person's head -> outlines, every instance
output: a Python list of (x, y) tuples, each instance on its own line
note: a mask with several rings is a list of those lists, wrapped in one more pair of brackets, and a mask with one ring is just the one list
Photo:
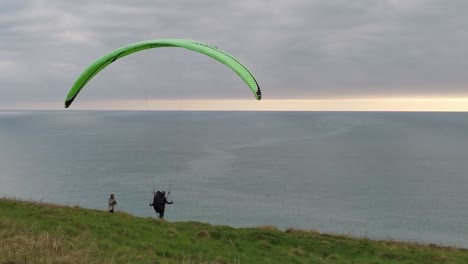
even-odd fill
[(111, 196), (109, 197), (114, 198), (114, 194), (113, 193), (109, 195)]

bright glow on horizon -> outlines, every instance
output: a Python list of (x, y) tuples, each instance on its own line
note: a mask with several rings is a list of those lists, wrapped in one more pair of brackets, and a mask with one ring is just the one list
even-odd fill
[[(461, 112), (468, 112), (468, 97), (426, 98), (402, 97), (400, 98), (361, 98), (339, 99), (305, 99), (301, 100), (293, 99), (265, 99), (258, 101), (250, 99), (240, 100), (211, 99), (201, 100), (124, 100), (102, 101), (78, 101), (73, 104), (70, 109), (75, 110), (159, 110), (182, 111), (294, 111), (427, 111), (442, 112), (446, 111)], [(5, 105), (0, 108), (3, 110), (59, 110), (63, 109), (63, 102), (52, 103), (13, 105)]]

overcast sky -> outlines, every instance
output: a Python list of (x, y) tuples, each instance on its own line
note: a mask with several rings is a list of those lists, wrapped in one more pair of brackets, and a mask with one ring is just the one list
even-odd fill
[[(88, 0), (2, 0), (0, 4), (0, 105), (6, 105), (43, 102), (62, 105), (65, 97), (76, 78), (93, 61), (111, 50), (141, 40), (165, 38), (187, 38), (214, 45), (235, 56), (250, 69), (259, 82), (265, 100), (296, 99), (337, 99), (380, 97), (468, 97), (468, 0), (307, 0), (268, 1), (252, 0), (218, 1), (201, 0), (197, 1), (113, 0), (106, 1)], [(254, 99), (249, 89), (236, 74), (215, 60), (184, 49), (162, 48), (148, 50), (126, 57), (111, 65), (95, 77), (85, 88), (75, 103), (96, 100), (154, 99), (159, 100), (212, 99)]]

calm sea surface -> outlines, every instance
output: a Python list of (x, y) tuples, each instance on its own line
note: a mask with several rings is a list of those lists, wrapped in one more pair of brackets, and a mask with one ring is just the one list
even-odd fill
[(141, 216), (156, 216), (148, 204), (152, 198), (153, 184), (158, 189), (171, 189), (170, 197), (175, 203), (167, 206), (166, 217), (169, 221), (185, 221), (192, 220), (239, 227), (246, 226), (274, 225), (280, 228), (292, 227), (375, 238), (405, 240), (468, 247), (468, 113), (370, 113), (336, 112), (186, 112), (92, 111), (2, 111), (0, 115), (0, 195), (105, 210), (109, 193), (115, 193), (118, 203), (117, 209)]

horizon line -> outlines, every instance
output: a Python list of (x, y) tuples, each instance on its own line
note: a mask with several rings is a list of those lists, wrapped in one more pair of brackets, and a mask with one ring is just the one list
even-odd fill
[[(468, 96), (466, 97), (379, 97), (323, 99), (263, 99), (259, 101), (244, 99), (185, 99), (141, 100), (84, 100), (73, 104), (68, 110), (132, 110), (165, 111), (364, 111), (417, 112), (468, 112)], [(0, 108), (1, 111), (18, 110), (66, 110), (62, 102), (40, 102), (42, 103), (17, 104), (5, 105)]]

